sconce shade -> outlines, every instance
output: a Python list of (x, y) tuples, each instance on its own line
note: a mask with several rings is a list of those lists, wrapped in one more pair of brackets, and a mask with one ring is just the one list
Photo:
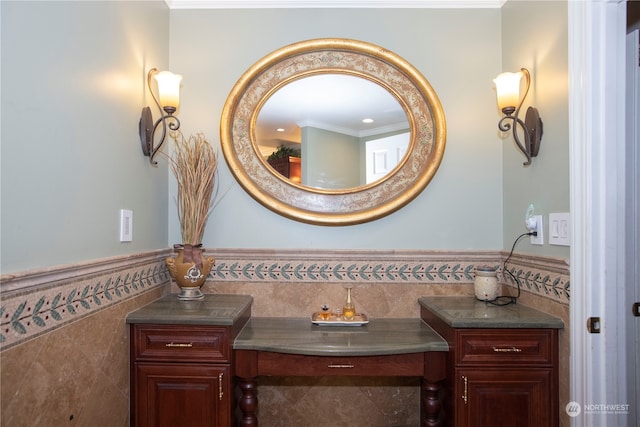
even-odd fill
[(506, 108), (514, 108), (519, 104), (520, 98), (520, 83), (523, 76), (522, 72), (511, 73), (510, 71), (499, 75), (493, 80), (496, 88), (498, 106), (502, 111)]
[(168, 107), (178, 108), (179, 104), (179, 98), (180, 84), (182, 79), (182, 75), (174, 74), (168, 71), (162, 71), (154, 75), (158, 86), (159, 102), (163, 108)]

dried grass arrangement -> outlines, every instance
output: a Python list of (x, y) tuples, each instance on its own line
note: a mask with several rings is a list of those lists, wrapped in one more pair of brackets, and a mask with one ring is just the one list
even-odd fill
[(182, 244), (195, 246), (201, 244), (206, 224), (212, 209), (215, 196), (218, 157), (213, 147), (206, 139), (203, 133), (199, 133), (185, 138), (179, 131), (172, 135), (175, 142), (174, 154), (169, 157), (169, 165), (177, 181), (177, 195), (176, 200), (181, 230)]

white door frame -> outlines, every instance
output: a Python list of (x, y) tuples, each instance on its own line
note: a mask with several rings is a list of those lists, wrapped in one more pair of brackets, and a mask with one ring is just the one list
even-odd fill
[[(628, 399), (629, 403), (640, 401), (640, 319), (632, 315), (633, 310), (627, 310), (632, 303), (640, 301), (640, 265), (637, 261), (640, 257), (640, 124), (638, 119), (640, 112), (640, 30), (636, 29), (627, 34), (626, 51), (626, 158), (627, 165), (626, 174), (626, 200), (628, 204), (626, 211), (626, 223), (627, 229), (625, 235), (628, 236), (626, 251), (626, 304), (624, 309), (626, 330), (627, 357)], [(640, 410), (635, 403), (629, 407), (629, 425), (640, 426)]]
[[(626, 3), (622, 0), (568, 0), (569, 20), (570, 146), (572, 234), (571, 265), (571, 340), (570, 373), (571, 400), (581, 405), (583, 413), (571, 419), (574, 426), (613, 426), (619, 419), (602, 412), (587, 414), (584, 405), (599, 404), (627, 404), (624, 347), (625, 331), (621, 319), (624, 303), (624, 100), (624, 53), (626, 26)], [(590, 334), (585, 330), (588, 317), (601, 317), (601, 334)]]

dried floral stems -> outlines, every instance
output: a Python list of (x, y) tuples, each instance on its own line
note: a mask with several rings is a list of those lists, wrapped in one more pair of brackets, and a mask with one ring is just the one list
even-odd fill
[(177, 201), (178, 216), (181, 226), (182, 243), (194, 245), (201, 244), (207, 221), (213, 206), (213, 195), (216, 184), (215, 180), (218, 162), (217, 155), (210, 143), (206, 140), (204, 134), (200, 133), (190, 136), (187, 140), (181, 133), (177, 132), (171, 135), (175, 142), (175, 148), (173, 154), (169, 159), (170, 167), (177, 180)]

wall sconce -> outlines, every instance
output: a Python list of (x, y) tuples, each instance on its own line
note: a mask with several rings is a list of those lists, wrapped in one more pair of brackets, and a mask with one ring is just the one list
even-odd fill
[[(537, 109), (532, 107), (528, 108), (526, 113), (524, 123), (519, 117), (520, 109), (528, 93), (530, 85), (530, 75), (528, 69), (522, 68), (520, 72), (514, 73), (503, 73), (496, 77), (493, 81), (496, 87), (497, 97), (499, 107), (505, 115), (498, 123), (498, 128), (504, 132), (512, 130), (514, 139), (518, 147), (526, 157), (527, 161), (522, 165), (530, 165), (532, 158), (537, 156), (543, 131), (543, 125)], [(526, 78), (526, 86), (524, 95), (520, 98), (520, 83), (523, 76)], [(520, 140), (517, 130), (517, 125), (520, 125), (524, 134), (524, 145)]]
[[(160, 118), (154, 122), (152, 118), (150, 107), (144, 107), (142, 111), (139, 123), (139, 131), (142, 147), (143, 154), (150, 157), (150, 163), (154, 165), (158, 163), (154, 159), (155, 155), (161, 147), (165, 140), (167, 132), (167, 128), (174, 131), (179, 129), (180, 125), (180, 121), (174, 115), (179, 105), (179, 93), (182, 76), (166, 71), (159, 72), (154, 68), (149, 71), (147, 78), (147, 84), (150, 92), (161, 114)], [(154, 143), (156, 130), (161, 123), (162, 125), (162, 134), (157, 146)], [(152, 77), (155, 77), (158, 89), (158, 99), (154, 93), (151, 82)]]

